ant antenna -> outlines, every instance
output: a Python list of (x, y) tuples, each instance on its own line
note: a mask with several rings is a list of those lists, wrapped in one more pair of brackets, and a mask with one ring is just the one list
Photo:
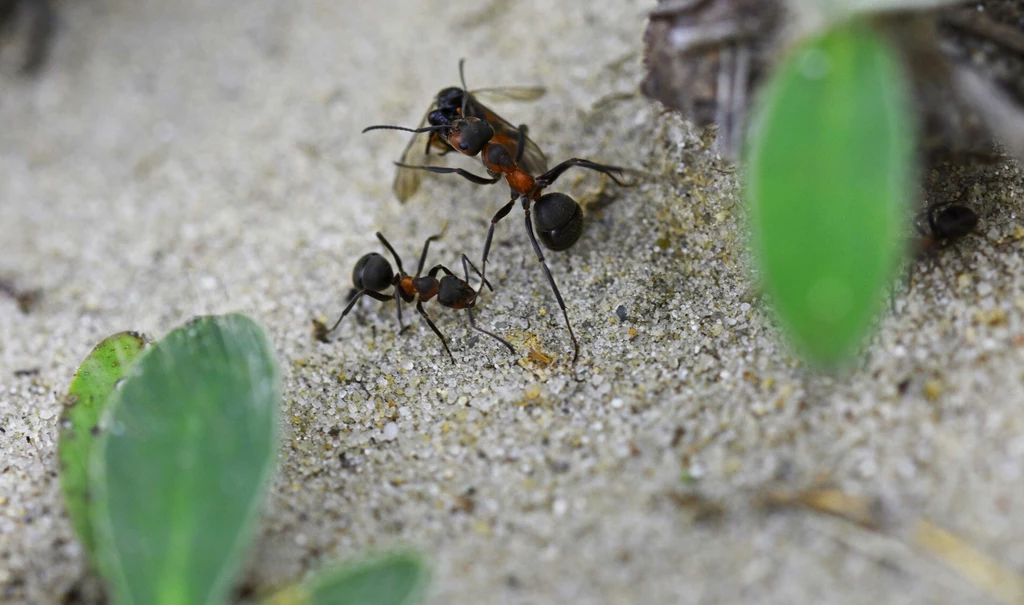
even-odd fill
[(460, 58), (459, 63), (459, 68), (460, 80), (463, 90), (463, 95), (461, 111), (461, 116), (465, 119), (468, 102), (469, 93), (464, 76), (464, 68), (465, 58)]
[(420, 133), (437, 131), (452, 127), (449, 125), (441, 125), (425, 127), (414, 129), (393, 125), (374, 125), (365, 128), (360, 132), (365, 133), (372, 130), (380, 130), (384, 129), (405, 131), (415, 133)]

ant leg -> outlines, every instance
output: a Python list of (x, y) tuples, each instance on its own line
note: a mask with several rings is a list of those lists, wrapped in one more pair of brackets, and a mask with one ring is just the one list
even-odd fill
[(624, 172), (623, 168), (614, 166), (599, 164), (589, 160), (578, 158), (571, 158), (560, 163), (545, 173), (536, 178), (536, 187), (538, 190), (548, 187), (568, 169), (575, 166), (592, 170), (608, 175), (615, 183), (621, 186), (627, 186), (617, 175), (622, 176)]
[(416, 275), (418, 278), (422, 273), (428, 253), (429, 244), (434, 241), (442, 237), (446, 228), (442, 228), (442, 232), (431, 236), (426, 239), (419, 259)]
[(506, 340), (498, 335), (478, 326), (475, 321), (473, 313), (472, 307), (467, 307), (467, 311), (470, 323), (472, 329), (485, 334), (495, 339), (507, 347), (514, 357), (516, 354), (514, 347)]
[[(432, 268), (427, 274), (431, 277), (436, 277), (438, 272), (443, 272), (447, 275), (455, 275), (452, 271), (443, 265), (439, 264)], [(488, 280), (484, 280), (484, 284), (493, 292), (493, 288)], [(476, 271), (477, 275), (481, 275), (474, 265), (474, 271)], [(466, 283), (468, 283), (468, 279), (467, 277)]]
[[(429, 156), (431, 149), (438, 141), (442, 141), (437, 131), (433, 131), (428, 135), (426, 142), (426, 146), (424, 155)], [(452, 148), (448, 145), (444, 143), (444, 150), (437, 153), (440, 155), (444, 155), (452, 151)], [(423, 121), (426, 122), (426, 116)]]
[(402, 318), (402, 301), (400, 293), (400, 289), (396, 287), (394, 293), (394, 298), (396, 305), (398, 322), (400, 330), (399, 331), (399, 335), (402, 335), (412, 325), (403, 325)]
[[(447, 275), (453, 276), (454, 274), (451, 270), (443, 265), (439, 264), (432, 268), (427, 274), (431, 277), (436, 277), (438, 272), (443, 272)], [(484, 284), (493, 292), (493, 288), (490, 283), (484, 280)], [(474, 270), (475, 270), (479, 276), (480, 272), (474, 266)], [(466, 283), (468, 283), (468, 279), (467, 277)]]
[(342, 313), (336, 322), (328, 329), (317, 320), (313, 320), (316, 339), (322, 342), (327, 342), (327, 336), (336, 329), (362, 296), (368, 296), (382, 302), (389, 302), (392, 298), (374, 291), (363, 289), (357, 291), (353, 289), (349, 295), (349, 301)]
[(457, 174), (469, 181), (476, 184), (485, 185), (496, 184), (502, 177), (498, 175), (492, 178), (484, 178), (460, 168), (453, 168), (433, 166), (419, 166), (406, 164), (399, 162), (395, 162), (395, 165), (400, 167), (426, 171), (441, 174)]
[[(482, 274), (478, 268), (471, 262), (465, 254), (463, 254), (462, 257), (464, 265), (464, 270), (467, 263), (469, 267), (471, 267), (476, 274), (481, 277), (482, 281), (482, 286), (480, 287), (486, 286), (491, 292), (495, 291), (491, 285), (488, 281), (484, 280)], [(468, 284), (469, 278), (468, 271), (466, 271), (466, 281)]]
[(418, 301), (416, 305), (416, 309), (426, 322), (430, 328), (437, 336), (440, 339), (445, 350), (448, 354), (452, 364), (455, 365), (455, 360), (450, 350), (446, 339), (433, 322), (422, 306), (422, 301)]
[(359, 290), (355, 295), (351, 297), (349, 302), (336, 322), (328, 329), (323, 332), (322, 337), (323, 335), (322, 341), (326, 342), (326, 337), (338, 327), (342, 321), (362, 296), (368, 293), (370, 291), (363, 289), (365, 290)]
[(492, 242), (493, 234), (496, 223), (505, 217), (513, 208), (517, 197), (514, 197), (492, 217), (485, 242), (482, 260), (482, 271), (481, 275), (482, 283), (488, 283), (485, 276), (489, 251)]
[[(432, 277), (436, 277), (438, 272), (443, 272), (447, 275), (455, 275), (452, 271), (443, 265), (439, 264), (431, 269), (428, 274)], [(463, 253), (463, 258), (471, 266), (478, 276), (482, 276), (480, 272)], [(488, 281), (484, 280), (484, 284), (493, 292), (493, 288)], [(468, 273), (467, 271), (465, 280), (468, 284)]]
[(438, 264), (431, 268), (427, 275), (436, 278), (437, 272), (442, 272), (446, 275), (455, 275), (447, 267), (441, 264)]
[(574, 351), (573, 362), (577, 361), (579, 350), (579, 346), (571, 326), (564, 301), (559, 291), (555, 281), (546, 263), (542, 250), (537, 241), (534, 233), (531, 216), (528, 198), (523, 198), (523, 205), (525, 213), (525, 223), (528, 234), (538, 260), (541, 264), (551, 287), (556, 297), (559, 306), (563, 313), (565, 320), (573, 345)]
[(393, 257), (397, 265), (399, 274), (404, 276), (405, 274), (400, 257), (391, 245), (385, 238), (382, 233), (376, 231), (376, 236), (385, 247), (389, 251)]

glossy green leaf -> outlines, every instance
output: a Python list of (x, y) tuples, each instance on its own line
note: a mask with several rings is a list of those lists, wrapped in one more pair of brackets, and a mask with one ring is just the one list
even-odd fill
[(136, 361), (135, 368), (111, 401), (91, 464), (94, 499), (93, 517), (99, 563), (116, 602), (155, 605), (223, 603), (244, 555), (275, 459), (280, 386), (274, 351), (260, 326), (242, 314), (200, 318), (172, 332)]
[(413, 553), (394, 553), (342, 566), (336, 569), (319, 573), (309, 583), (284, 590), (267, 601), (266, 605), (411, 605), (420, 601), (428, 574), (422, 559)]
[(91, 499), (88, 486), (88, 476), (90, 456), (95, 442), (96, 427), (116, 385), (145, 346), (145, 338), (136, 332), (121, 332), (107, 338), (97, 345), (81, 364), (71, 384), (61, 419), (58, 452), (60, 463), (60, 481), (71, 523), (88, 553), (93, 555), (94, 539), (89, 511)]
[(750, 142), (747, 189), (756, 258), (776, 312), (798, 350), (820, 365), (833, 366), (849, 358), (867, 333), (904, 252), (903, 236), (906, 232), (914, 174), (912, 114), (905, 85), (906, 78), (893, 48), (878, 34), (864, 24), (852, 23), (796, 48), (778, 69), (764, 94)]

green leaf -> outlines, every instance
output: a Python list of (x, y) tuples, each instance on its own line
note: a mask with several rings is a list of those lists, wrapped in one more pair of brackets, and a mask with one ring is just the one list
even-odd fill
[(94, 556), (94, 537), (89, 512), (91, 500), (88, 484), (88, 472), (90, 456), (95, 442), (95, 433), (98, 422), (117, 383), (145, 346), (145, 337), (135, 332), (121, 332), (107, 338), (97, 345), (81, 364), (72, 381), (61, 420), (58, 452), (60, 463), (60, 481), (67, 509), (72, 525), (89, 556)]
[(777, 314), (799, 351), (821, 366), (834, 366), (850, 357), (867, 332), (902, 257), (914, 176), (914, 133), (904, 74), (895, 52), (882, 37), (864, 24), (852, 23), (797, 48), (780, 67), (764, 95), (750, 143), (747, 188), (756, 258)]
[(290, 588), (274, 595), (265, 605), (410, 605), (420, 601), (428, 574), (421, 558), (414, 553), (393, 553), (338, 567), (334, 570), (320, 573), (307, 584)]
[(113, 397), (90, 465), (95, 502), (93, 512), (100, 566), (117, 602), (153, 605), (224, 603), (247, 546), (276, 456), (277, 419), (280, 397), (278, 370), (273, 350), (260, 326), (243, 315), (203, 317), (173, 331), (139, 358), (132, 373)]

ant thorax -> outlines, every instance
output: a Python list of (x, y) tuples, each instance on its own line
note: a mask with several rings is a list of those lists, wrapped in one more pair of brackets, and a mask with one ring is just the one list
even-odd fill
[(516, 165), (509, 151), (502, 145), (494, 144), (487, 147), (484, 154), (483, 160), (488, 169), (494, 172), (504, 172), (508, 170), (514, 169)]

